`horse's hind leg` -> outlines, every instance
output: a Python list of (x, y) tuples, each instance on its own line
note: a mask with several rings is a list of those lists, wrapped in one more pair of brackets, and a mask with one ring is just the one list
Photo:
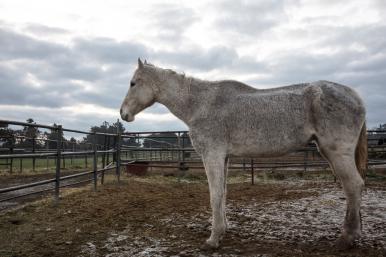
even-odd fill
[(351, 147), (346, 144), (342, 144), (337, 148), (337, 142), (328, 146), (323, 145), (319, 145), (322, 153), (328, 160), (337, 177), (338, 177), (342, 184), (344, 192), (346, 196), (346, 214), (341, 237), (338, 241), (338, 246), (342, 248), (347, 248), (353, 245), (355, 239), (359, 238), (361, 233), (361, 219), (360, 214), (361, 194), (364, 184), (364, 182), (357, 169), (355, 162), (355, 146)]

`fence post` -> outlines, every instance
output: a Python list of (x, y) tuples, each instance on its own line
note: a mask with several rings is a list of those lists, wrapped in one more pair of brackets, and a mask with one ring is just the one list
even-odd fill
[[(62, 158), (63, 163), (63, 167), (65, 170), (66, 166), (65, 162), (65, 158), (64, 154)], [(62, 152), (65, 152), (65, 147), (64, 142), (61, 142)]]
[[(107, 135), (104, 135), (104, 142), (103, 151), (104, 151), (102, 155), (102, 169), (104, 169), (106, 166), (106, 152), (105, 152), (107, 149)], [(101, 184), (104, 184), (104, 175), (105, 171), (103, 170), (102, 170), (101, 175)]]
[(180, 142), (181, 144), (179, 145), (181, 150), (181, 160), (180, 165), (181, 175), (184, 176), (186, 175), (188, 167), (186, 167), (185, 162), (185, 139), (184, 134), (178, 136), (180, 137)]
[[(76, 150), (76, 143), (72, 143), (72, 152), (75, 152)], [(70, 162), (71, 168), (73, 168), (73, 155), (71, 155)]]
[[(46, 160), (46, 170), (50, 169), (49, 168), (49, 158), (47, 155)], [(49, 141), (45, 140), (46, 147), (46, 151), (48, 154), (49, 150)]]
[[(19, 160), (19, 173), (22, 173), (23, 167), (23, 162), (22, 164), (23, 160), (21, 157)], [(20, 144), (22, 145), (26, 142), (23, 142), (23, 138), (20, 138)], [(23, 152), (25, 152), (25, 149), (23, 149)]]
[(251, 159), (251, 182), (253, 186), (254, 184), (254, 161), (252, 157)]
[(20, 168), (19, 173), (22, 173), (23, 169), (23, 158), (20, 158)]
[(308, 150), (306, 149), (304, 152), (304, 173), (306, 173), (307, 169), (308, 154)]
[(121, 159), (120, 155), (121, 151), (120, 152), (121, 138), (121, 132), (118, 126), (117, 130), (116, 141), (116, 172), (118, 184), (120, 181), (120, 170), (121, 162), (120, 164)]
[[(107, 139), (107, 145), (109, 151), (110, 149), (110, 137), (112, 136), (108, 136)], [(107, 153), (107, 158), (106, 163), (109, 164), (110, 154), (110, 152)]]
[(97, 152), (97, 148), (96, 146), (97, 136), (95, 132), (93, 134), (93, 166), (93, 173), (94, 187), (94, 191), (98, 190), (97, 189), (97, 157), (98, 159)]
[[(32, 139), (32, 152), (34, 155), (35, 151), (35, 135)], [(35, 172), (36, 159), (37, 158), (33, 157), (32, 162), (32, 167), (33, 165), (32, 169), (33, 167), (33, 172)]]
[[(10, 148), (10, 154), (12, 155), (14, 151), (15, 140), (14, 136), (12, 136)], [(11, 175), (13, 172), (13, 160), (14, 160), (12, 156), (10, 159), (10, 169), (9, 171)]]
[(58, 204), (59, 202), (60, 184), (60, 173), (61, 165), (60, 167), (61, 162), (61, 158), (62, 134), (62, 127), (63, 126), (59, 125), (56, 127), (57, 137), (57, 146), (56, 165), (55, 184), (55, 204)]

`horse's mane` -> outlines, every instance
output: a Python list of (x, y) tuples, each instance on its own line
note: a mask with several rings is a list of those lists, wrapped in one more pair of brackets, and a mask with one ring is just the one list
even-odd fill
[[(146, 59), (144, 65), (155, 69), (158, 71), (168, 72), (169, 73), (176, 76), (182, 80), (187, 81), (190, 83), (192, 83), (192, 81), (206, 81), (204, 80), (190, 76), (186, 76), (186, 75), (184, 72), (180, 73), (177, 72), (172, 69), (168, 69), (159, 67), (153, 64), (148, 62), (147, 63)], [(207, 80), (206, 82), (208, 82)]]

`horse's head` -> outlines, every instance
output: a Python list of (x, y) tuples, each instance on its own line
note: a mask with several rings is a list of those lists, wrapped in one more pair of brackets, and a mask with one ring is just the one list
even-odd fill
[(135, 115), (147, 107), (151, 106), (155, 101), (155, 90), (156, 84), (155, 75), (151, 66), (149, 65), (144, 65), (140, 59), (138, 59), (138, 67), (135, 72), (131, 81), (130, 82), (130, 87), (128, 92), (122, 103), (120, 111), (121, 117), (124, 120), (130, 122), (134, 120)]

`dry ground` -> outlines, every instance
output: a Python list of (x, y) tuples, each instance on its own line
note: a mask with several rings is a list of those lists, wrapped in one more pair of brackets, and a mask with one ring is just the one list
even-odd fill
[(255, 186), (238, 179), (229, 184), (228, 205), (229, 230), (222, 242), (221, 247), (215, 251), (200, 250), (201, 245), (210, 234), (210, 214), (207, 184), (202, 179), (177, 181), (174, 177), (151, 176), (143, 178), (130, 177), (118, 185), (113, 182), (100, 187), (97, 192), (91, 192), (89, 187), (64, 196), (59, 206), (55, 207), (49, 200), (29, 205), (20, 209), (0, 214), (0, 256), (40, 256), (106, 256), (110, 257), (127, 256), (324, 256), (386, 256), (386, 183), (370, 182), (364, 194), (364, 205), (362, 210), (363, 224), (363, 237), (354, 248), (343, 252), (335, 249), (332, 244), (339, 234), (344, 212), (344, 198), (338, 185), (330, 181), (311, 182), (290, 180), (258, 182)]

